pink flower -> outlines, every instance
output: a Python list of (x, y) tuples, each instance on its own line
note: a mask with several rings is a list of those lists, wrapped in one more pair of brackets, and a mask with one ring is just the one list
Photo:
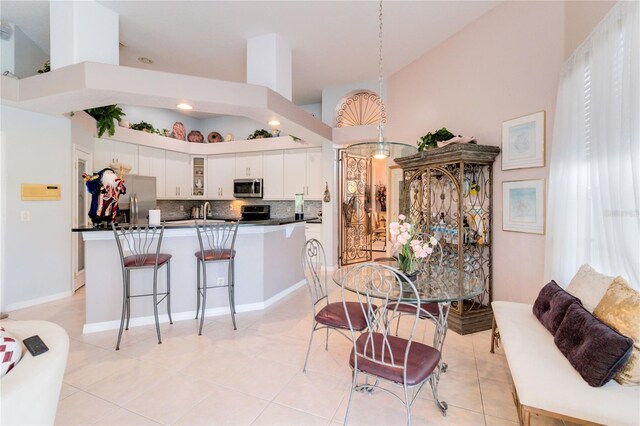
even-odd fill
[(406, 216), (402, 214), (401, 213), (398, 217), (398, 219), (402, 221), (406, 219)]
[(435, 246), (438, 242), (436, 238), (432, 236), (429, 241), (431, 245)]

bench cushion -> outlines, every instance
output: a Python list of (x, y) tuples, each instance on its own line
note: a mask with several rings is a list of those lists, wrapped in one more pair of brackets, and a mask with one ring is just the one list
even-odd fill
[(532, 305), (509, 302), (493, 302), (492, 307), (512, 376), (520, 401), (524, 405), (602, 424), (629, 425), (640, 425), (640, 387), (624, 387), (613, 380), (598, 389), (588, 385), (554, 344), (554, 338), (540, 323), (532, 312)]

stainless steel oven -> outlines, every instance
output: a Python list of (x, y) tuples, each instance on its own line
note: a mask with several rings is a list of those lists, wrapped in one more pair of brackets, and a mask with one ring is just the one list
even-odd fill
[(263, 198), (263, 179), (234, 179), (234, 197), (239, 198)]

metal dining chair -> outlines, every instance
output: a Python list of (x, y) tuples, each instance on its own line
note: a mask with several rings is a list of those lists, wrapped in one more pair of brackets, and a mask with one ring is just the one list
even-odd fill
[[(235, 289), (235, 243), (239, 221), (212, 223), (205, 221), (196, 225), (200, 250), (194, 254), (197, 260), (197, 299), (196, 320), (200, 316), (199, 335), (202, 335), (206, 307), (207, 289), (227, 287), (231, 317), (234, 329), (236, 331)], [(207, 286), (207, 263), (222, 263), (227, 261), (228, 267), (226, 284)]]
[[(349, 361), (352, 371), (352, 384), (344, 424), (348, 424), (354, 391), (367, 391), (371, 393), (376, 389), (388, 392), (404, 403), (407, 415), (407, 423), (411, 425), (411, 408), (421, 390), (426, 383), (430, 384), (436, 405), (445, 416), (448, 406), (438, 398), (439, 367), (441, 356), (440, 350), (413, 340), (419, 318), (415, 313), (420, 305), (419, 295), (413, 283), (403, 274), (393, 267), (378, 263), (365, 263), (354, 268), (345, 275), (342, 287), (342, 300), (345, 305), (347, 288), (355, 291), (360, 309), (357, 319), (364, 314), (366, 321), (366, 329), (360, 333), (354, 326), (350, 311), (347, 317), (353, 345)], [(390, 331), (392, 322), (387, 320), (395, 318), (401, 305), (413, 306), (414, 313), (409, 335), (405, 338), (394, 336)], [(402, 396), (385, 386), (381, 386), (380, 381), (402, 386)], [(380, 303), (376, 310), (369, 309), (375, 298)], [(359, 375), (365, 376), (366, 380), (362, 385), (357, 384)], [(368, 382), (370, 378), (376, 381), (372, 384)], [(410, 399), (410, 389), (413, 396)]]
[[(328, 350), (328, 342), (329, 330), (333, 329), (348, 339), (351, 339), (345, 332), (350, 328), (347, 319), (347, 310), (352, 317), (352, 323), (355, 330), (363, 330), (366, 326), (365, 317), (359, 312), (360, 306), (355, 302), (338, 302), (330, 303), (327, 290), (326, 256), (322, 245), (317, 239), (308, 239), (303, 249), (303, 266), (312, 304), (313, 317), (311, 334), (302, 372), (306, 372), (309, 355), (311, 349), (314, 333), (319, 330), (326, 329), (326, 335), (325, 350)], [(371, 308), (376, 309), (375, 304)]]
[[(167, 312), (170, 324), (173, 324), (171, 315), (170, 266), (171, 254), (160, 253), (164, 229), (164, 224), (160, 227), (154, 226), (133, 226), (117, 228), (112, 222), (112, 227), (120, 256), (123, 278), (123, 302), (120, 327), (116, 347), (118, 351), (124, 329), (128, 330), (131, 312), (130, 299), (134, 297), (152, 297), (154, 305), (154, 314), (158, 343), (162, 344), (158, 314), (158, 306), (166, 297), (167, 303)], [(130, 289), (131, 272), (135, 270), (148, 269), (153, 268), (153, 284), (152, 293), (132, 295)], [(166, 292), (158, 293), (158, 270), (166, 264)], [(159, 301), (158, 296), (163, 296)], [(124, 326), (126, 316), (126, 327)]]

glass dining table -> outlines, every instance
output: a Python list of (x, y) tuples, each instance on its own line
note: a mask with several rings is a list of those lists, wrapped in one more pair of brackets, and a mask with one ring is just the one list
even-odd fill
[[(442, 352), (448, 326), (447, 321), (451, 303), (475, 298), (484, 292), (484, 281), (476, 276), (458, 269), (437, 264), (430, 264), (423, 268), (417, 275), (413, 283), (417, 291), (421, 306), (425, 309), (427, 304), (437, 304), (438, 310), (427, 309), (432, 313), (432, 319), (435, 325), (435, 329), (432, 346)], [(340, 286), (344, 286), (345, 290), (357, 293), (361, 292), (355, 286), (371, 276), (371, 271), (361, 267), (363, 263), (340, 267), (333, 273), (333, 281)], [(395, 300), (411, 303), (416, 303), (415, 293), (411, 291), (390, 295)], [(447, 405), (445, 401), (440, 402), (437, 397), (437, 390), (434, 389), (435, 402), (444, 415), (447, 409)], [(436, 376), (436, 383), (440, 381), (440, 375), (446, 371), (448, 365), (441, 360)], [(396, 262), (386, 261), (372, 263), (396, 267)], [(376, 297), (370, 291), (369, 296)]]

